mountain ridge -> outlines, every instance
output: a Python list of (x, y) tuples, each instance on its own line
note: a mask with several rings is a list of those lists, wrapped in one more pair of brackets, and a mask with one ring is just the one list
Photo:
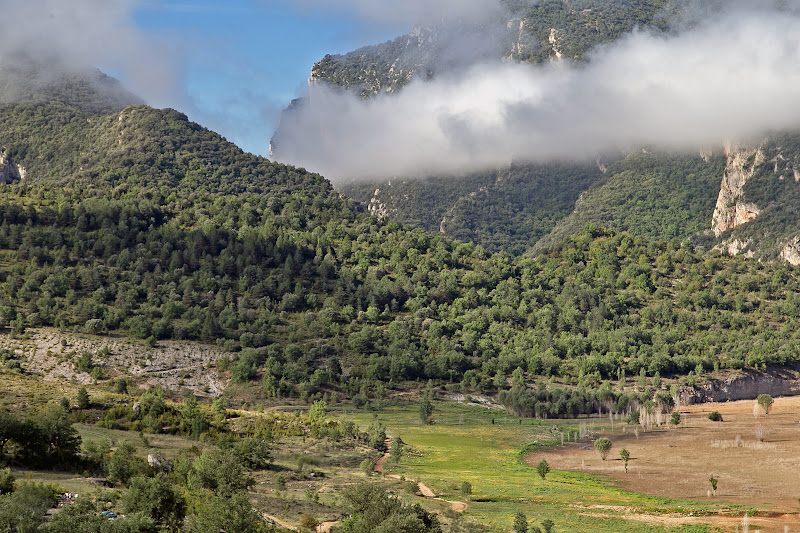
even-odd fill
[[(539, 253), (589, 222), (665, 239), (691, 239), (698, 246), (756, 258), (800, 261), (800, 229), (789, 200), (796, 194), (791, 185), (800, 174), (794, 169), (800, 148), (791, 131), (711, 151), (700, 146), (693, 153), (675, 154), (670, 165), (651, 162), (662, 169), (654, 174), (644, 166), (636, 149), (610, 159), (627, 163), (597, 165), (606, 170), (590, 179), (580, 179), (582, 165), (529, 165), (521, 163), (457, 177), (432, 176), (379, 178), (337, 184), (340, 190), (364, 203), (372, 212), (460, 240), (472, 241), (493, 252), (501, 248), (514, 254)], [(685, 2), (643, 0), (620, 3), (548, 0), (531, 5), (525, 2), (507, 3), (510, 19), (496, 40), (505, 44), (494, 49), (496, 61), (522, 41), (507, 37), (524, 33), (528, 48), (537, 53), (512, 57), (517, 61), (540, 63), (554, 61), (585, 61), (599, 45), (611, 42), (636, 28), (666, 35), (689, 28), (712, 15), (713, 9)], [(382, 92), (395, 93), (416, 76), (426, 79), (441, 74), (432, 68), (447, 39), (436, 40), (436, 29), (428, 28), (391, 41), (338, 56), (327, 56), (313, 67), (310, 84), (323, 83), (359, 93), (362, 98), (372, 98)], [(547, 180), (561, 179), (564, 191), (572, 199), (568, 210), (539, 191), (548, 189)], [(506, 184), (494, 179), (514, 170), (529, 177)], [(659, 146), (642, 148), (644, 152), (659, 153)], [(402, 72), (396, 80), (386, 76), (393, 72)], [(402, 62), (405, 49), (410, 49), (406, 63)], [(274, 135), (280, 145), (280, 126)], [(392, 70), (399, 64), (413, 67)], [(706, 153), (716, 152), (711, 163)], [(303, 105), (302, 100), (293, 103), (295, 109)], [(284, 120), (291, 120), (291, 111), (287, 111)], [(474, 31), (489, 31), (487, 25)], [(784, 196), (773, 193), (778, 187)]]

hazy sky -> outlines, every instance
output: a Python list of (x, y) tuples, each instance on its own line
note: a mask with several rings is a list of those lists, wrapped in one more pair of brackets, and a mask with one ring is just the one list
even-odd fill
[(303, 93), (312, 65), (328, 53), (343, 53), (364, 45), (385, 41), (408, 29), (403, 21), (377, 20), (346, 2), (291, 0), (149, 0), (133, 2), (132, 20), (142, 33), (162, 40), (178, 70), (175, 91), (143, 96), (155, 105), (178, 107), (192, 118), (219, 132), (246, 150), (266, 155), (269, 141), (280, 112), (291, 100)]
[(21, 52), (49, 55), (58, 53), (63, 61), (96, 66), (121, 80), (123, 84), (155, 107), (174, 107), (250, 151), (265, 154), (280, 110), (303, 92), (312, 65), (327, 53), (343, 53), (367, 44), (382, 42), (411, 29), (411, 20), (421, 13), (413, 5), (454, 3), (461, 0), (405, 1), (399, 17), (390, 19), (374, 8), (386, 0), (2, 0), (4, 29), (0, 33), (0, 57)]

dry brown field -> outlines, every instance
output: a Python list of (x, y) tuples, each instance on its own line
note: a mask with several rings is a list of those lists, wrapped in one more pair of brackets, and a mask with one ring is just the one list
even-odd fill
[[(754, 416), (754, 401), (744, 401), (684, 406), (682, 424), (676, 428), (657, 428), (635, 435), (632, 428), (622, 425), (616, 430), (605, 433), (613, 442), (613, 449), (604, 462), (589, 443), (575, 443), (536, 453), (535, 461), (546, 457), (552, 468), (582, 472), (614, 478), (622, 488), (644, 494), (679, 499), (713, 499), (760, 510), (751, 520), (750, 531), (800, 531), (800, 401), (800, 397), (776, 398), (769, 415)], [(741, 514), (729, 517), (704, 517), (703, 521), (713, 523), (731, 531), (740, 526)], [(628, 472), (624, 470), (618, 451), (625, 447), (630, 453)], [(706, 416), (712, 411), (720, 411), (724, 422), (712, 422)], [(762, 424), (767, 434), (763, 441), (757, 440), (755, 427)], [(710, 493), (711, 486), (709, 479), (712, 475), (719, 479), (716, 495)]]

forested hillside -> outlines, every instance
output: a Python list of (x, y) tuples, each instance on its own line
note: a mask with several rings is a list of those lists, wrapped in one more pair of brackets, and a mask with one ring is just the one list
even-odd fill
[(555, 165), (516, 165), (494, 171), (480, 172), (461, 177), (434, 177), (422, 179), (394, 180), (380, 185), (358, 182), (339, 187), (343, 193), (366, 204), (371, 213), (433, 232), (439, 232), (451, 239), (479, 244), (489, 252), (504, 251), (518, 256), (533, 246), (539, 239), (553, 231), (559, 221), (571, 213), (578, 198), (588, 187), (604, 182), (604, 177), (597, 165)]
[(176, 112), (133, 107), (109, 115), (88, 117), (64, 104), (6, 106), (2, 113), (8, 127), (2, 141), (10, 158), (28, 168), (26, 180), (1, 186), (0, 251), (3, 325), (19, 333), (32, 326), (51, 325), (94, 333), (119, 332), (144, 339), (186, 338), (216, 343), (231, 350), (234, 381), (262, 380), (265, 394), (315, 396), (326, 383), (354, 396), (402, 380), (438, 379), (480, 389), (503, 388), (503, 375), (519, 368), (530, 376), (554, 376), (570, 382), (616, 378), (618, 373), (674, 374), (795, 362), (798, 354), (796, 297), (797, 278), (790, 268), (701, 253), (679, 243), (648, 240), (593, 227), (556, 245), (551, 253), (532, 259), (489, 254), (477, 244), (462, 244), (360, 213), (318, 176), (248, 155)]
[(552, 232), (537, 242), (531, 249), (534, 254), (581, 230), (586, 224), (593, 223), (656, 239), (685, 239), (703, 233), (708, 229), (719, 192), (719, 184), (725, 168), (725, 160), (720, 154), (706, 157), (657, 153), (641, 151), (609, 166), (604, 181), (585, 191), (574, 205), (571, 213), (557, 224)]

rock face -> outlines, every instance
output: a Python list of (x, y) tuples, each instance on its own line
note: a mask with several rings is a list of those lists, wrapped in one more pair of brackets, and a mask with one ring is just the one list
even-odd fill
[(389, 218), (389, 211), (385, 203), (382, 202), (379, 198), (380, 193), (380, 189), (376, 189), (373, 195), (368, 204), (368, 211), (373, 215), (377, 217), (382, 220)]
[(729, 144), (726, 148), (727, 165), (724, 173), (718, 198), (712, 220), (712, 228), (716, 237), (724, 232), (751, 221), (757, 217), (760, 211), (755, 204), (746, 202), (743, 197), (743, 188), (745, 184), (754, 174), (757, 167), (764, 162), (764, 154), (761, 147), (754, 148), (737, 146), (733, 146)]
[(785, 245), (779, 256), (781, 260), (796, 266), (800, 264), (800, 236), (796, 236)]
[(691, 391), (684, 392), (681, 399), (683, 403), (689, 404), (756, 399), (761, 394), (768, 394), (774, 397), (800, 395), (800, 373), (798, 368), (775, 369), (765, 373), (759, 373), (750, 371), (737, 374), (718, 380), (712, 380), (699, 386)]
[(17, 181), (24, 181), (26, 177), (26, 169), (20, 165), (13, 163), (6, 153), (2, 152), (0, 155), (0, 184), (8, 184)]

